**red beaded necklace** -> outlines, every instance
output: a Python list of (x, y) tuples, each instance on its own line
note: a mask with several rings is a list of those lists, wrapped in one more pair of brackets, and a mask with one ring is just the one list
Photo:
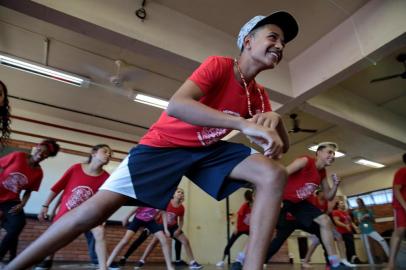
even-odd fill
[[(243, 83), (245, 91), (246, 91), (248, 108), (248, 112), (251, 117), (255, 116), (254, 115), (252, 112), (251, 108), (251, 104), (250, 95), (246, 81), (240, 69), (237, 59), (235, 57), (234, 62), (235, 64), (238, 72)], [(259, 88), (257, 86), (257, 90), (259, 94), (261, 101), (261, 113), (264, 113), (265, 111), (265, 106), (262, 94)], [(254, 81), (255, 85), (256, 85), (255, 79)]]

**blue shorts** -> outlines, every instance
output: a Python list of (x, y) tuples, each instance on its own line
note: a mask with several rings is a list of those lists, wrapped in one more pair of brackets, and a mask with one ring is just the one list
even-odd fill
[(165, 210), (183, 176), (187, 177), (202, 189), (214, 198), (218, 200), (222, 200), (238, 189), (248, 184), (244, 181), (227, 178), (231, 171), (242, 161), (256, 151), (244, 145), (230, 142), (220, 141), (212, 145), (206, 147), (184, 148), (162, 148), (143, 145), (139, 145), (131, 150), (129, 155), (112, 174), (106, 181), (100, 189), (108, 190), (122, 194), (132, 198), (131, 205), (146, 205), (158, 209)]
[(156, 223), (155, 220), (148, 221), (148, 222), (138, 219), (134, 217), (132, 221), (128, 224), (127, 229), (128, 230), (130, 230), (134, 232), (137, 232), (139, 228), (143, 227), (144, 228), (148, 229), (151, 234), (153, 234), (157, 232), (162, 230), (163, 232), (163, 227)]

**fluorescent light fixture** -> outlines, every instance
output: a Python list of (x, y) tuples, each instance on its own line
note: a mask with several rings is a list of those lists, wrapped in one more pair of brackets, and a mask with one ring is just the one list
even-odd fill
[(353, 161), (355, 163), (369, 167), (374, 168), (381, 168), (385, 167), (385, 165), (380, 163), (371, 161), (363, 158), (354, 158)]
[(0, 53), (0, 64), (8, 67), (23, 71), (40, 76), (51, 79), (59, 81), (76, 86), (81, 87), (88, 87), (90, 82), (89, 83), (89, 79), (72, 74), (42, 65), (28, 61), (23, 59), (19, 59), (15, 57)]
[(154, 97), (139, 93), (136, 93), (134, 100), (134, 101), (148, 105), (153, 106), (164, 109), (168, 108), (167, 107), (169, 102), (165, 100), (158, 98)]
[[(344, 152), (336, 151), (335, 152), (335, 157), (337, 158), (344, 157), (345, 155), (345, 153)], [(313, 145), (308, 148), (311, 151), (316, 152), (318, 147), (318, 145)]]

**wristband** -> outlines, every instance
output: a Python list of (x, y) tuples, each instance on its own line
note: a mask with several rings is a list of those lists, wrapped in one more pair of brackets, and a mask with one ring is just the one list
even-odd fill
[(42, 207), (46, 208), (50, 207), (47, 205), (42, 205)]

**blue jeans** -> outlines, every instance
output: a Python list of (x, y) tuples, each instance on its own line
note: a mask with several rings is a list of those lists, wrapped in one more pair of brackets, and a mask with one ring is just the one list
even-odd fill
[(87, 241), (88, 249), (88, 253), (92, 264), (98, 264), (98, 260), (97, 255), (95, 251), (95, 239), (91, 231), (88, 231), (84, 233)]

